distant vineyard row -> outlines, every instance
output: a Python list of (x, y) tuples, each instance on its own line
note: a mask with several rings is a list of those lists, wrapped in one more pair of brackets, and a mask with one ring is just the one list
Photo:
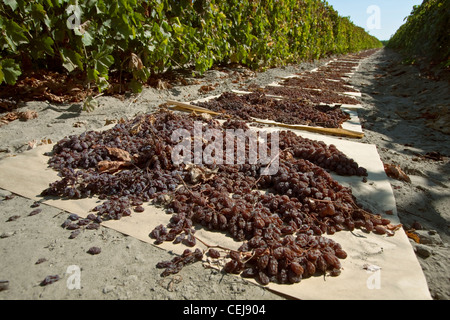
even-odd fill
[(388, 42), (387, 47), (396, 49), (408, 57), (411, 63), (415, 60), (423, 60), (429, 63), (439, 64), (443, 67), (450, 67), (450, 0), (425, 0), (421, 5), (415, 6), (412, 12), (405, 23)]
[(381, 43), (345, 17), (341, 17), (326, 1), (316, 0), (127, 0), (110, 1), (104, 0), (93, 1), (53, 0), (0, 0), (0, 83), (14, 84), (20, 75), (26, 70), (44, 68), (59, 71), (73, 72), (83, 76), (91, 83), (96, 83), (100, 92), (108, 87), (112, 75), (120, 75), (121, 80), (127, 79), (130, 88), (137, 92), (152, 74), (179, 67), (194, 66), (198, 72), (204, 72), (217, 63), (237, 62), (255, 69), (320, 58), (332, 54), (341, 54), (379, 47)]

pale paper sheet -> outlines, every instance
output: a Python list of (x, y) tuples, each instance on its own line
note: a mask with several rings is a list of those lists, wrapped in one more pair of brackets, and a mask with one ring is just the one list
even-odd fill
[[(348, 254), (347, 259), (341, 260), (343, 268), (341, 275), (337, 277), (315, 277), (307, 279), (296, 285), (283, 285), (269, 284), (270, 289), (297, 299), (409, 299), (431, 299), (425, 278), (411, 245), (404, 232), (401, 228), (393, 237), (365, 233), (359, 230), (352, 232), (343, 231), (329, 237), (339, 242)], [(10, 158), (6, 158), (0, 161), (0, 187), (20, 195), (85, 217), (101, 201), (95, 198), (77, 200), (43, 199), (39, 195), (50, 183), (59, 179), (55, 171), (47, 167), (48, 157), (43, 154), (51, 149), (53, 145), (45, 145)], [(365, 184), (360, 177), (334, 177), (342, 183), (353, 188), (353, 193), (361, 203), (381, 213), (387, 210), (393, 210), (394, 215), (388, 217), (394, 224), (398, 223), (395, 200), (391, 187), (384, 172), (383, 166), (375, 146), (304, 132), (296, 132), (302, 136), (324, 141), (328, 144), (333, 143), (342, 151), (354, 159), (369, 172), (368, 180)], [(147, 205), (145, 211), (117, 221), (106, 221), (103, 225), (153, 245), (153, 241), (148, 234), (159, 224), (167, 224), (170, 217), (163, 210), (152, 205)], [(241, 244), (222, 233), (205, 231), (199, 228), (195, 235), (210, 245), (217, 244), (236, 250)], [(180, 254), (186, 248), (182, 245), (174, 245), (170, 243), (164, 243), (158, 247)], [(382, 267), (379, 272), (370, 272), (364, 269), (364, 264)]]

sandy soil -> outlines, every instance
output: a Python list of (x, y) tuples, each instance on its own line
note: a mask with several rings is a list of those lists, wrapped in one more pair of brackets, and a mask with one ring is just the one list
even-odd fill
[[(18, 196), (10, 198), (10, 191), (0, 189), (0, 280), (10, 281), (5, 291), (0, 289), (0, 299), (126, 299), (235, 300), (287, 300), (283, 296), (247, 282), (235, 276), (224, 274), (214, 269), (206, 269), (199, 263), (185, 267), (179, 274), (165, 278), (160, 277), (161, 270), (154, 268), (157, 262), (172, 258), (170, 253), (102, 226), (99, 230), (81, 233), (76, 239), (68, 239), (68, 232), (60, 226), (67, 218), (69, 213), (41, 204), (42, 213), (28, 217), (34, 201)], [(363, 61), (358, 72), (352, 78), (353, 84), (364, 93), (361, 100), (366, 109), (360, 112), (366, 135), (362, 142), (376, 144), (383, 162), (391, 164), (399, 164), (412, 182), (392, 181), (400, 217), (406, 229), (416, 228), (422, 242), (418, 244), (411, 240), (428, 281), (430, 292), (435, 299), (450, 299), (449, 267), (450, 169), (448, 156), (438, 161), (423, 157), (430, 152), (438, 152), (442, 155), (450, 155), (450, 136), (442, 132), (448, 130), (448, 122), (443, 118), (449, 107), (449, 83), (423, 78), (415, 67), (400, 65), (401, 59), (394, 53), (383, 50)], [(13, 156), (46, 139), (56, 142), (65, 136), (103, 127), (106, 123), (123, 118), (131, 118), (142, 112), (151, 112), (168, 99), (187, 101), (253, 84), (263, 85), (273, 82), (274, 78), (310, 69), (326, 61), (278, 68), (255, 74), (243, 68), (208, 71), (202, 79), (187, 78), (188, 85), (175, 85), (169, 89), (145, 89), (141, 94), (124, 99), (98, 97), (99, 105), (92, 113), (81, 112), (81, 104), (56, 105), (43, 102), (27, 102), (18, 111), (35, 110), (39, 117), (25, 122), (16, 120), (0, 128), (0, 158)], [(70, 290), (67, 282), (78, 269), (81, 275), (80, 290)], [(39, 285), (47, 275), (60, 275), (60, 280), (48, 286)], [(90, 255), (85, 252), (92, 246), (102, 247), (100, 255)], [(199, 89), (206, 84), (215, 88), (207, 93)], [(12, 215), (19, 215), (18, 220), (6, 222)], [(435, 114), (433, 121), (429, 120), (431, 114)]]
[[(352, 83), (363, 93), (361, 100), (365, 108), (360, 114), (365, 134), (364, 142), (377, 145), (381, 160), (386, 164), (399, 165), (412, 182), (407, 182), (391, 179), (400, 219), (406, 229), (423, 229), (414, 231), (420, 237), (420, 244), (411, 241), (428, 282), (431, 295), (435, 299), (450, 299), (450, 250), (449, 246), (450, 206), (450, 135), (450, 120), (449, 116), (450, 106), (450, 85), (448, 81), (435, 81), (422, 74), (416, 66), (401, 65), (402, 57), (389, 50), (383, 50), (365, 60), (358, 72), (352, 79)], [(434, 160), (429, 158), (441, 158), (436, 153), (440, 153), (442, 160)]]

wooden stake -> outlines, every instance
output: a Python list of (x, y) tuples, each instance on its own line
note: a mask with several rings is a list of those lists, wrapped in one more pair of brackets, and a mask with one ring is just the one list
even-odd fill
[[(354, 138), (358, 138), (360, 139), (364, 137), (364, 133), (348, 130), (340, 128), (330, 128), (314, 127), (298, 125), (292, 125), (275, 122), (270, 122), (258, 119), (253, 118), (253, 121), (258, 123), (275, 126), (287, 128), (295, 130), (300, 130), (318, 133), (339, 136)], [(214, 115), (224, 115), (224, 114), (212, 111), (205, 108), (200, 107), (187, 103), (170, 100), (167, 100), (166, 103), (170, 105), (175, 105), (179, 110), (186, 111), (192, 111), (211, 114)]]
[(185, 110), (194, 111), (202, 113), (206, 113), (214, 115), (222, 115), (222, 113), (220, 113), (204, 108), (189, 104), (189, 103), (180, 102), (171, 100), (167, 100), (166, 103), (170, 105), (174, 105), (178, 108), (177, 109)]

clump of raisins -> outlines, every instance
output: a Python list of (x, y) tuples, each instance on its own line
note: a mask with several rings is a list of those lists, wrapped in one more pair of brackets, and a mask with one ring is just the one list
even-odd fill
[[(349, 115), (338, 107), (334, 107), (315, 105), (310, 102), (305, 102), (305, 99), (289, 99), (279, 100), (267, 97), (264, 93), (273, 94), (279, 94), (285, 90), (294, 91), (297, 89), (274, 87), (267, 87), (269, 88), (255, 90), (253, 93), (241, 95), (231, 92), (225, 92), (220, 97), (204, 102), (198, 102), (197, 105), (218, 112), (224, 112), (225, 117), (230, 115), (240, 120), (251, 120), (252, 118), (267, 119), (287, 124), (299, 124), (332, 128), (338, 128), (346, 121), (350, 119)], [(323, 96), (326, 92), (317, 92), (311, 91), (306, 93), (309, 97), (313, 94)], [(341, 98), (338, 94), (327, 92), (328, 95), (334, 95), (336, 97)], [(343, 97), (339, 101), (343, 99), (347, 102), (353, 98)]]
[[(339, 184), (327, 171), (333, 171), (342, 175), (367, 175), (367, 171), (332, 145), (304, 138), (287, 131), (280, 131), (279, 169), (273, 176), (261, 175), (261, 162), (237, 164), (206, 164), (198, 168), (201, 174), (194, 174), (192, 166), (174, 163), (171, 156), (174, 146), (179, 142), (171, 140), (174, 130), (183, 129), (194, 135), (194, 122), (200, 119), (195, 115), (188, 116), (162, 110), (157, 113), (142, 115), (102, 132), (89, 131), (77, 136), (65, 137), (54, 146), (49, 165), (60, 173), (61, 179), (51, 184), (42, 194), (76, 199), (96, 196), (105, 201), (93, 209), (85, 219), (71, 214), (62, 226), (72, 232), (69, 238), (75, 238), (82, 230), (97, 229), (104, 220), (116, 220), (143, 211), (143, 204), (149, 202), (162, 206), (171, 216), (168, 225), (159, 225), (148, 235), (158, 244), (168, 241), (194, 248), (198, 243), (194, 227), (199, 224), (207, 230), (224, 232), (243, 244), (238, 251), (230, 252), (224, 271), (255, 278), (263, 284), (273, 281), (281, 283), (297, 283), (302, 279), (317, 273), (339, 274), (341, 259), (345, 259), (346, 253), (338, 244), (326, 240), (322, 235), (358, 228), (382, 234), (389, 221), (362, 209), (357, 203), (350, 189)], [(178, 273), (184, 265), (201, 259), (203, 252), (197, 249), (157, 266), (165, 269), (163, 275)], [(231, 128), (249, 130), (245, 122), (229, 119), (223, 125), (213, 119), (203, 120), (204, 130), (212, 129), (221, 131), (226, 142), (226, 131)], [(209, 249), (208, 254), (214, 258), (217, 253)], [(214, 142), (203, 141), (203, 148)], [(225, 152), (223, 163), (227, 163)], [(250, 152), (246, 145), (246, 155)]]
[(162, 277), (165, 277), (180, 272), (183, 267), (187, 265), (201, 260), (203, 256), (203, 251), (198, 248), (193, 251), (189, 249), (185, 249), (181, 256), (177, 256), (170, 260), (164, 261), (157, 263), (156, 267), (165, 270), (161, 274)]

